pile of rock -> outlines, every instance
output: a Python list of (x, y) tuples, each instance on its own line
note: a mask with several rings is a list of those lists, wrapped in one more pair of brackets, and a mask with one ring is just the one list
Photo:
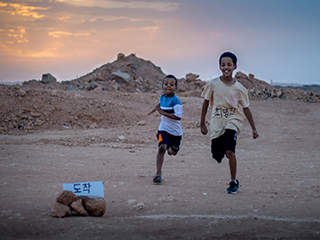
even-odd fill
[(100, 217), (103, 216), (106, 210), (106, 202), (104, 198), (88, 199), (79, 199), (74, 193), (70, 191), (65, 190), (59, 194), (53, 207), (50, 212), (53, 217), (61, 218), (67, 216), (75, 215), (86, 216), (96, 216)]
[(161, 87), (162, 80), (165, 76), (160, 67), (156, 66), (151, 62), (138, 57), (134, 54), (127, 56), (121, 53), (119, 53), (115, 62), (104, 64), (104, 65), (85, 75), (71, 81), (69, 85), (75, 89), (88, 90), (98, 89), (99, 90), (115, 90), (123, 92), (157, 92)]
[(255, 75), (251, 74), (247, 75), (239, 71), (235, 75), (236, 80), (240, 82), (244, 87), (248, 89), (259, 88), (266, 88), (273, 89), (274, 87), (266, 82), (258, 79), (253, 76)]
[(320, 94), (312, 92), (308, 92), (301, 89), (283, 88), (276, 88), (272, 89), (264, 88), (260, 89), (258, 88), (254, 88), (249, 90), (249, 97), (252, 99), (274, 99), (291, 100), (296, 101), (307, 102), (320, 103)]
[(191, 96), (196, 97), (200, 97), (204, 87), (206, 83), (206, 81), (203, 81), (199, 79), (199, 75), (191, 73), (187, 73), (189, 74), (186, 74), (185, 78), (182, 78), (178, 79), (178, 88), (176, 92), (177, 94), (181, 94), (186, 97)]
[(307, 102), (320, 103), (320, 93), (314, 92), (306, 91), (302, 89), (286, 88), (275, 87), (265, 82), (255, 78), (253, 74), (249, 74), (249, 76), (241, 72), (237, 72), (235, 77), (242, 85), (248, 89), (250, 99), (277, 99), (297, 101)]

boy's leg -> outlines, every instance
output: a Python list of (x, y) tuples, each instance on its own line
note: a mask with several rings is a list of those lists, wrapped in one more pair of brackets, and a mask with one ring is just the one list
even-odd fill
[(224, 143), (224, 147), (226, 155), (229, 159), (229, 164), (230, 170), (231, 180), (235, 180), (236, 179), (236, 175), (237, 165), (235, 153), (236, 143), (237, 137), (237, 133), (235, 130), (227, 129), (225, 130)]
[(177, 154), (179, 150), (179, 145), (178, 147), (176, 146), (171, 146), (168, 150), (168, 154), (171, 155), (177, 155)]
[(213, 158), (219, 163), (221, 163), (222, 159), (223, 159), (225, 154), (224, 145), (224, 135), (223, 135), (219, 137), (211, 140), (211, 150), (212, 158)]
[(164, 155), (166, 151), (167, 147), (167, 145), (166, 144), (162, 144), (161, 146), (160, 144), (158, 151), (156, 159), (156, 168), (157, 170), (156, 174), (157, 176), (161, 176), (162, 172), (162, 167), (164, 159)]
[(227, 193), (230, 194), (235, 194), (238, 192), (239, 186), (239, 182), (236, 178), (237, 165), (235, 153), (228, 149), (226, 153), (229, 159), (229, 163), (231, 179), (229, 183), (229, 187), (226, 190)]
[(235, 152), (237, 136), (237, 132), (233, 130), (227, 129), (226, 128), (225, 138), (225, 142), (226, 156), (228, 157), (229, 161), (230, 174), (231, 178), (230, 185), (228, 189), (226, 190), (228, 194), (229, 193), (233, 193), (233, 194), (237, 193), (239, 186), (239, 182), (236, 178), (237, 170), (237, 164)]
[(231, 180), (236, 180), (237, 165), (235, 153), (230, 150), (227, 150), (226, 153), (227, 157), (228, 155), (229, 161), (229, 166), (230, 170)]
[(177, 155), (177, 154), (180, 149), (179, 149), (181, 141), (181, 136), (175, 136), (168, 134), (168, 137), (170, 142), (167, 146), (168, 150), (168, 154), (171, 155)]
[(156, 176), (154, 177), (153, 182), (157, 183), (161, 183), (162, 181), (161, 177), (162, 173), (162, 168), (164, 160), (164, 155), (167, 149), (167, 147), (170, 142), (166, 132), (162, 131), (158, 131), (157, 137), (158, 139), (158, 152), (156, 158)]

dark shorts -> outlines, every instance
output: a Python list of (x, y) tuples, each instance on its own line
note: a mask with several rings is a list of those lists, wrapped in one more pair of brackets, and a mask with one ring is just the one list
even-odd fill
[(236, 143), (237, 137), (237, 133), (235, 130), (227, 129), (226, 129), (224, 134), (220, 136), (217, 138), (211, 140), (211, 149), (212, 157), (220, 164), (225, 155), (227, 150), (230, 150), (235, 153)]
[(165, 131), (158, 131), (157, 137), (158, 141), (158, 146), (163, 145), (161, 144), (165, 144), (167, 145), (167, 149), (171, 148), (174, 152), (178, 152), (179, 150), (181, 140), (181, 136), (174, 136)]

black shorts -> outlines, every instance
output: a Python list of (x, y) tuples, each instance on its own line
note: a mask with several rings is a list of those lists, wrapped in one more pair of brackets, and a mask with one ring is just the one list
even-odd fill
[(236, 143), (237, 137), (237, 133), (235, 130), (227, 129), (226, 129), (224, 134), (220, 136), (217, 138), (211, 140), (211, 149), (212, 157), (220, 164), (225, 155), (227, 150), (230, 150), (235, 153)]
[(174, 152), (178, 152), (179, 150), (181, 140), (181, 136), (174, 136), (165, 131), (158, 131), (157, 137), (158, 141), (158, 146), (163, 145), (161, 144), (165, 144), (167, 145), (167, 149), (171, 148)]

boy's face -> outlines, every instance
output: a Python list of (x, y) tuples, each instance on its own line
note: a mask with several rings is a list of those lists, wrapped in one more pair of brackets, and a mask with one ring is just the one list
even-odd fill
[(231, 58), (229, 57), (224, 57), (221, 59), (220, 68), (220, 69), (224, 77), (232, 77), (233, 70), (234, 71), (237, 67), (237, 65), (234, 65), (234, 64)]
[(172, 96), (175, 91), (178, 88), (175, 85), (175, 79), (171, 78), (166, 78), (163, 83), (162, 87), (166, 96)]

